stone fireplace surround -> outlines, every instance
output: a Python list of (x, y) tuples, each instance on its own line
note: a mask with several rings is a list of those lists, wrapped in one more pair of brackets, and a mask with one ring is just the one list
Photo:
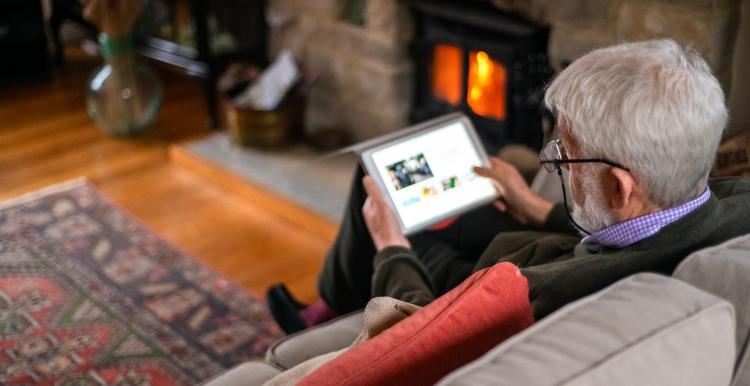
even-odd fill
[[(268, 8), (272, 56), (282, 48), (292, 49), (297, 58), (317, 71), (320, 76), (308, 100), (306, 129), (312, 132), (323, 127), (337, 127), (347, 130), (356, 141), (385, 133), (408, 125), (413, 95), (413, 71), (409, 48), (413, 28), (407, 2), (396, 0), (365, 0), (362, 26), (352, 24), (341, 17), (350, 0), (270, 0)], [(503, 10), (517, 12), (535, 22), (550, 26), (551, 32), (548, 52), (553, 68), (559, 71), (566, 64), (592, 49), (621, 42), (663, 37), (670, 37), (684, 44), (689, 44), (701, 52), (714, 70), (728, 94), (732, 78), (733, 51), (740, 20), (740, 0), (490, 0), (494, 5)]]

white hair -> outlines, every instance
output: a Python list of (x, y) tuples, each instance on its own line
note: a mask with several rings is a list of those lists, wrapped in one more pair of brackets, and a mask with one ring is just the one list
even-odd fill
[(547, 89), (545, 103), (569, 129), (581, 152), (581, 158), (605, 158), (621, 164), (629, 169), (655, 204), (663, 208), (673, 207), (695, 198), (705, 186), (728, 116), (722, 89), (706, 63), (695, 50), (683, 47), (671, 40), (654, 40), (618, 45), (593, 51), (575, 61), (556, 78)]

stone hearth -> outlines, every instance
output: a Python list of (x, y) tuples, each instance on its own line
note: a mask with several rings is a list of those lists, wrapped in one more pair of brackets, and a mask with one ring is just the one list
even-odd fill
[[(306, 145), (299, 144), (272, 151), (237, 147), (224, 135), (217, 133), (203, 139), (178, 146), (176, 151), (183, 155), (178, 157), (172, 156), (176, 163), (203, 175), (230, 190), (236, 191), (237, 186), (248, 185), (261, 187), (279, 197), (297, 204), (330, 221), (339, 222), (344, 210), (357, 160), (352, 154), (344, 154), (326, 159)], [(197, 162), (205, 166), (197, 169), (193, 166)], [(186, 164), (185, 155), (190, 161)]]

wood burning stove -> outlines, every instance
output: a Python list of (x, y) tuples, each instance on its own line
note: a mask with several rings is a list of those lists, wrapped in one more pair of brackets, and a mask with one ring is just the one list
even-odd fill
[(416, 21), (416, 31), (413, 48), (416, 70), (415, 100), (411, 118), (414, 123), (453, 111), (463, 111), (472, 119), (482, 140), (488, 151), (494, 152), (508, 143), (524, 144), (536, 149), (541, 148), (543, 137), (541, 121), (543, 88), (552, 75), (546, 54), (548, 29), (530, 22), (517, 15), (503, 12), (484, 1), (410, 0), (410, 4)]

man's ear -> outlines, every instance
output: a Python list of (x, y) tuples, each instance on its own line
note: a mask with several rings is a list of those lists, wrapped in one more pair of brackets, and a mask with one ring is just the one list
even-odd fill
[(633, 197), (634, 190), (636, 189), (636, 182), (631, 173), (620, 168), (612, 167), (609, 172), (611, 183), (611, 193), (609, 196), (610, 206), (616, 210), (624, 209), (630, 202)]

